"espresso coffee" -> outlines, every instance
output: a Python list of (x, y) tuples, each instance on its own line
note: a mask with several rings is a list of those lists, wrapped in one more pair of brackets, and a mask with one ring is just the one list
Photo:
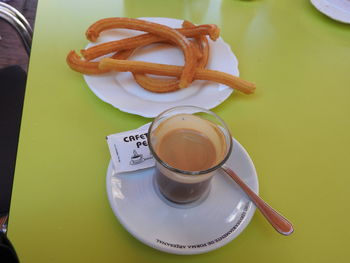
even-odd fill
[(151, 133), (151, 142), (154, 152), (160, 161), (156, 162), (156, 166), (155, 179), (161, 193), (168, 199), (177, 203), (187, 203), (197, 200), (209, 190), (209, 186), (213, 173), (205, 171), (215, 166), (223, 159), (227, 152), (227, 143), (221, 128), (207, 120), (192, 114), (179, 114), (162, 121)]
[(155, 178), (159, 188), (160, 192), (169, 200), (173, 202), (182, 204), (187, 203), (198, 200), (204, 194), (209, 190), (209, 184), (212, 177), (208, 177), (206, 180), (195, 183), (188, 183), (176, 181), (162, 173), (160, 169), (156, 169)]

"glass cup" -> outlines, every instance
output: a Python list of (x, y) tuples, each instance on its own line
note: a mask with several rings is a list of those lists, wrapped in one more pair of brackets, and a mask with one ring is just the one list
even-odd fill
[(209, 191), (210, 187), (210, 183), (215, 171), (223, 165), (229, 157), (232, 150), (232, 137), (224, 121), (214, 113), (205, 109), (193, 106), (179, 106), (167, 110), (163, 112), (155, 118), (150, 127), (148, 133), (148, 142), (150, 150), (155, 158), (156, 162), (155, 171), (155, 182), (161, 194), (167, 199), (175, 203), (184, 204), (196, 201), (205, 196)]

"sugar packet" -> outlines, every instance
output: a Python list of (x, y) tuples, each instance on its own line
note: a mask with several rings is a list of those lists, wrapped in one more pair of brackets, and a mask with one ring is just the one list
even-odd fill
[(148, 147), (147, 135), (150, 124), (147, 124), (137, 129), (126, 131), (127, 132), (118, 133), (107, 136), (107, 142), (110, 152), (113, 164), (116, 172), (118, 173), (135, 171), (136, 170), (152, 167), (156, 164), (153, 156)]

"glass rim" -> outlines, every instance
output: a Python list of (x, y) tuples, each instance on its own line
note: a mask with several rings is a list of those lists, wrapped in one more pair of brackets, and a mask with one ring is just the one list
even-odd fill
[[(175, 172), (185, 176), (190, 175), (202, 175), (207, 174), (216, 170), (222, 166), (227, 160), (231, 154), (233, 146), (231, 133), (223, 119), (213, 112), (204, 108), (199, 107), (195, 106), (185, 105), (183, 106), (178, 106), (170, 108), (162, 112), (158, 115), (154, 119), (149, 127), (147, 135), (147, 139), (149, 148), (156, 161), (166, 168), (173, 172)], [(153, 146), (150, 138), (152, 129), (156, 121), (163, 115), (168, 112), (172, 111), (178, 108), (191, 108), (199, 110), (192, 113), (192, 114), (196, 113), (203, 112), (213, 115), (223, 126), (223, 127), (228, 134), (230, 138), (229, 142), (229, 146), (226, 154), (222, 160), (216, 165), (205, 170), (197, 171), (189, 171), (183, 170), (173, 167), (161, 159), (159, 157), (153, 148)]]

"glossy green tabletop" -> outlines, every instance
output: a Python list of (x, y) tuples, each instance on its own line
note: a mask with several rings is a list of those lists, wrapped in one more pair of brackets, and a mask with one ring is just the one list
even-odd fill
[[(240, 262), (349, 262), (349, 218), (350, 108), (350, 26), (332, 20), (318, 12), (307, 0), (262, 0), (258, 1), (218, 0), (168, 1), (154, 0), (126, 0), (76, 1), (40, 0), (38, 6), (21, 129), (10, 215), (9, 236), (16, 248), (22, 262)], [(236, 92), (213, 111), (225, 119), (236, 139), (246, 148), (254, 162), (258, 173), (261, 196), (294, 223), (295, 233), (288, 238), (277, 234), (258, 211), (249, 225), (241, 235), (222, 248), (206, 254), (191, 256), (182, 256), (163, 253), (144, 245), (129, 234), (116, 219), (109, 205), (106, 192), (106, 172), (110, 157), (104, 136), (141, 126), (151, 120), (122, 112), (97, 98), (88, 88), (81, 75), (70, 70), (66, 64), (65, 57), (70, 50), (83, 48), (88, 42), (84, 36), (85, 29), (98, 19), (113, 16), (138, 17), (170, 17), (190, 20), (196, 23), (215, 23), (221, 27), (221, 34), (238, 58), (241, 77), (257, 84), (257, 93), (248, 96)]]

